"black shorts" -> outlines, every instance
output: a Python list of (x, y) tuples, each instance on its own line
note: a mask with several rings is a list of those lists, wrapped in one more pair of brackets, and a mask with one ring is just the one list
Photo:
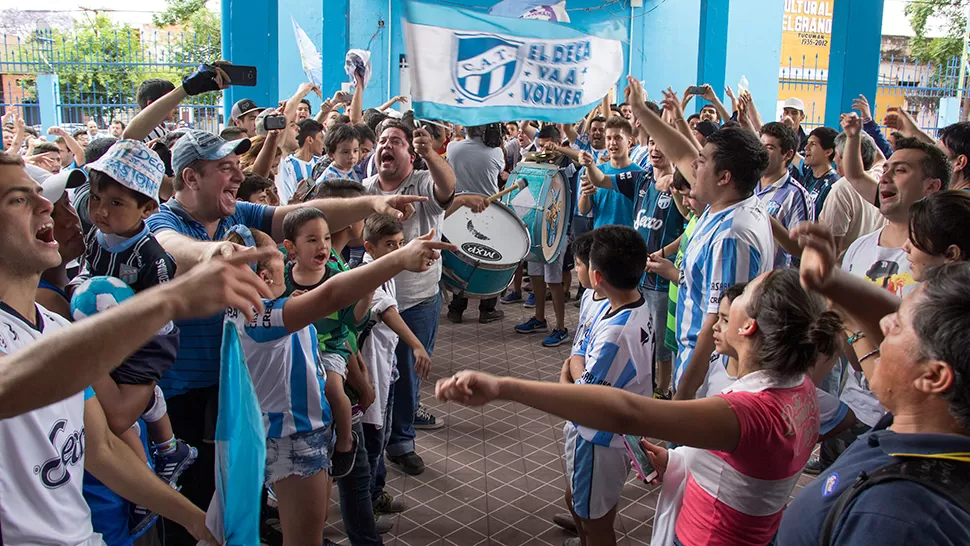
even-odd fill
[(168, 371), (174, 363), (179, 346), (179, 329), (175, 326), (171, 333), (155, 336), (145, 345), (127, 359), (117, 368), (110, 372), (111, 378), (118, 384), (131, 384), (138, 385), (158, 382), (164, 373)]

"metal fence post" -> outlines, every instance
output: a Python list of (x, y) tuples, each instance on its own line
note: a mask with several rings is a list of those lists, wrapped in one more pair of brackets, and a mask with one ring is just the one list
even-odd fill
[(40, 115), (40, 122), (42, 130), (45, 133), (51, 126), (59, 126), (61, 123), (61, 112), (59, 106), (61, 102), (59, 84), (59, 79), (57, 74), (38, 74), (36, 82), (37, 88), (37, 97)]

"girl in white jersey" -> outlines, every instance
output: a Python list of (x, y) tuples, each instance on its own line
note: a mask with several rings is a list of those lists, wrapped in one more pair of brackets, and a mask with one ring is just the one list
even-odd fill
[[(431, 241), (432, 233), (416, 239), (399, 251), (339, 276), (298, 297), (280, 298), (285, 289), (283, 254), (278, 253), (256, 265), (256, 271), (278, 298), (264, 301), (265, 311), (249, 322), (235, 310), (228, 310), (226, 318), (236, 325), (262, 411), (267, 434), (266, 485), (272, 485), (278, 501), (284, 546), (291, 546), (320, 543), (330, 502), (329, 457), (333, 441), (330, 409), (323, 392), (327, 374), (320, 363), (313, 322), (353, 303), (403, 270), (419, 272), (428, 269), (438, 257), (438, 250), (456, 248), (449, 244)], [(240, 230), (229, 239), (236, 243), (260, 248), (275, 247), (275, 243), (265, 232)]]

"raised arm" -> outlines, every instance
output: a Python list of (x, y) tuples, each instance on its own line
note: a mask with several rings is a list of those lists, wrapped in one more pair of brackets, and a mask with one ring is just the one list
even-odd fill
[(846, 136), (846, 141), (842, 164), (845, 178), (866, 202), (874, 204), (878, 193), (878, 181), (868, 174), (864, 169), (861, 148), (861, 134), (862, 122), (855, 112), (841, 115), (841, 124)]
[(383, 112), (390, 108), (397, 103), (403, 103), (407, 101), (407, 97), (403, 95), (398, 95), (400, 96), (393, 97), (389, 100), (377, 108), (378, 110)]
[(43, 343), (34, 343), (8, 356), (0, 355), (0, 419), (12, 417), (50, 404), (79, 392), (107, 373), (142, 346), (170, 320), (210, 316), (229, 306), (262, 311), (261, 298), (270, 296), (267, 286), (245, 265), (249, 260), (264, 259), (268, 254), (251, 251), (228, 260), (216, 260), (187, 274), (181, 274), (172, 281), (145, 291), (118, 306), (45, 336)]
[(728, 111), (714, 91), (712, 86), (708, 84), (703, 85), (704, 91), (702, 97), (710, 102), (714, 107), (723, 123), (723, 122), (731, 119), (731, 112)]
[(908, 112), (904, 109), (896, 107), (891, 107), (888, 111), (884, 119), (884, 124), (888, 127), (900, 131), (904, 136), (916, 138), (930, 144), (935, 144), (935, 140), (919, 128), (916, 122)]
[(688, 123), (687, 124), (681, 104), (672, 88), (668, 87), (667, 91), (663, 91), (664, 99), (662, 103), (665, 112), (669, 113), (678, 132), (690, 141), (695, 149), (699, 151), (701, 147)]
[(613, 189), (613, 183), (609, 175), (604, 174), (595, 164), (594, 158), (587, 152), (581, 152), (579, 159), (579, 164), (585, 168), (585, 174), (594, 187), (600, 188)]
[(66, 131), (62, 127), (53, 126), (48, 129), (48, 134), (54, 135), (60, 137), (64, 140), (65, 144), (75, 158), (75, 163), (77, 167), (83, 166), (85, 162), (84, 153), (84, 148)]
[(424, 159), (434, 184), (434, 197), (438, 203), (447, 206), (451, 201), (455, 193), (456, 180), (454, 172), (450, 164), (433, 149), (433, 141), (429, 133), (424, 128), (417, 128), (413, 134), (413, 146), (416, 154)]
[(273, 163), (276, 159), (276, 153), (278, 145), (280, 130), (273, 130), (267, 132), (263, 145), (254, 162), (251, 170), (256, 174), (268, 178), (273, 167)]
[(427, 200), (427, 197), (407, 195), (377, 196), (370, 195), (352, 198), (335, 198), (315, 199), (307, 202), (277, 207), (273, 210), (272, 237), (280, 243), (283, 239), (283, 221), (288, 213), (301, 207), (314, 207), (324, 212), (327, 217), (331, 230), (338, 231), (374, 213), (391, 215), (403, 220), (413, 212), (413, 203)]
[(282, 112), (284, 116), (286, 116), (288, 123), (296, 119), (297, 110), (301, 102), (311, 91), (316, 92), (318, 96), (322, 99), (322, 94), (317, 86), (309, 82), (305, 82), (300, 85), (295, 93), (286, 101)]
[(688, 139), (674, 128), (665, 123), (660, 117), (646, 107), (643, 89), (640, 82), (628, 76), (628, 84), (631, 88), (629, 101), (633, 110), (634, 114), (667, 157), (675, 164), (689, 181), (693, 182), (693, 177), (691, 164), (698, 155), (698, 150)]
[(897, 311), (902, 300), (890, 292), (861, 278), (843, 271), (837, 267), (835, 241), (829, 228), (821, 224), (804, 222), (795, 227), (792, 231), (802, 248), (800, 268), (800, 278), (804, 288), (816, 291), (843, 309), (860, 326), (867, 338), (874, 344), (878, 345), (883, 340), (883, 334), (879, 324), (882, 318)]
[(351, 124), (357, 124), (363, 122), (363, 95), (365, 87), (363, 78), (355, 72), (354, 79), (356, 84), (349, 108), (348, 114), (351, 120)]
[(874, 141), (877, 147), (884, 157), (889, 157), (892, 153), (892, 149), (888, 141), (873, 118), (870, 105), (866, 97), (860, 94), (857, 98), (853, 100), (852, 108), (858, 111), (863, 123), (863, 129)]

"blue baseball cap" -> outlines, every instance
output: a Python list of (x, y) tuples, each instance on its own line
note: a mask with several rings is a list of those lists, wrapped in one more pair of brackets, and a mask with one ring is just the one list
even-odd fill
[(242, 139), (229, 142), (214, 134), (199, 130), (188, 130), (175, 144), (171, 151), (172, 157), (171, 161), (173, 172), (177, 175), (191, 163), (197, 160), (205, 160), (212, 161), (221, 159), (231, 154), (242, 154), (249, 150), (251, 144), (249, 139)]

